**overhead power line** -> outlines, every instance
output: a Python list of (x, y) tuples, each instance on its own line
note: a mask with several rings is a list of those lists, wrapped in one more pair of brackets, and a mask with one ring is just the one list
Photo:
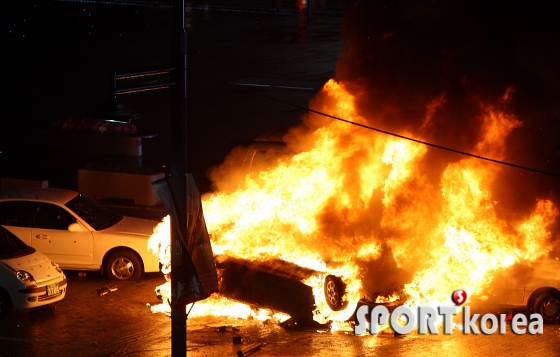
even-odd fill
[(290, 102), (248, 89), (248, 88), (240, 86), (217, 79), (192, 70), (188, 69), (189, 72), (200, 76), (226, 85), (235, 87), (239, 90), (260, 96), (268, 99), (300, 109), (304, 111), (316, 114), (349, 124), (388, 135), (417, 143), (442, 150), (498, 164), (511, 167), (533, 172), (556, 177), (560, 177), (560, 174), (542, 170), (522, 165), (512, 163), (483, 156), (437, 144), (417, 139), (378, 128), (368, 125), (359, 123), (333, 115), (309, 108)]

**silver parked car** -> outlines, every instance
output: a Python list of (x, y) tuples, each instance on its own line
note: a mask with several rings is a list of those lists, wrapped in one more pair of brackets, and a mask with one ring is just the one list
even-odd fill
[(159, 260), (147, 249), (147, 242), (158, 222), (151, 220), (124, 216), (116, 214), (96, 202), (75, 191), (51, 188), (0, 189), (0, 224), (28, 245), (43, 253), (59, 264), (62, 269), (77, 270), (101, 270), (111, 279), (125, 280), (138, 278), (145, 272), (159, 272)]
[(28, 246), (5, 228), (0, 227), (0, 318), (11, 308), (31, 308), (53, 303), (61, 300), (65, 297), (67, 282), (65, 275), (58, 265), (43, 254)]

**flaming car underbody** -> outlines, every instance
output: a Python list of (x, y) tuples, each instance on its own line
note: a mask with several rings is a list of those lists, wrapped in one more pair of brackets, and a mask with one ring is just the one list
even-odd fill
[(347, 306), (344, 299), (345, 285), (341, 278), (323, 273), (278, 259), (263, 261), (250, 261), (220, 254), (215, 260), (219, 275), (220, 289), (220, 294), (226, 297), (255, 307), (288, 314), (295, 320), (306, 321), (312, 321), (316, 303), (312, 288), (302, 282), (312, 276), (324, 276), (324, 296), (329, 307), (334, 311), (344, 310)]

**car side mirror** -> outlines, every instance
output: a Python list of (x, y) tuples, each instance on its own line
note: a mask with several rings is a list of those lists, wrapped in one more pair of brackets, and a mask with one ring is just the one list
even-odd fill
[(80, 232), (85, 230), (83, 226), (81, 224), (74, 222), (76, 223), (72, 223), (68, 226), (68, 230), (71, 232)]

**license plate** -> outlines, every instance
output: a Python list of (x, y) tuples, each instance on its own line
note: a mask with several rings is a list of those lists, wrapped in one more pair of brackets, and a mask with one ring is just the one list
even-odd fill
[(54, 295), (59, 293), (59, 287), (58, 283), (54, 283), (56, 284), (47, 285), (46, 288), (46, 295)]

